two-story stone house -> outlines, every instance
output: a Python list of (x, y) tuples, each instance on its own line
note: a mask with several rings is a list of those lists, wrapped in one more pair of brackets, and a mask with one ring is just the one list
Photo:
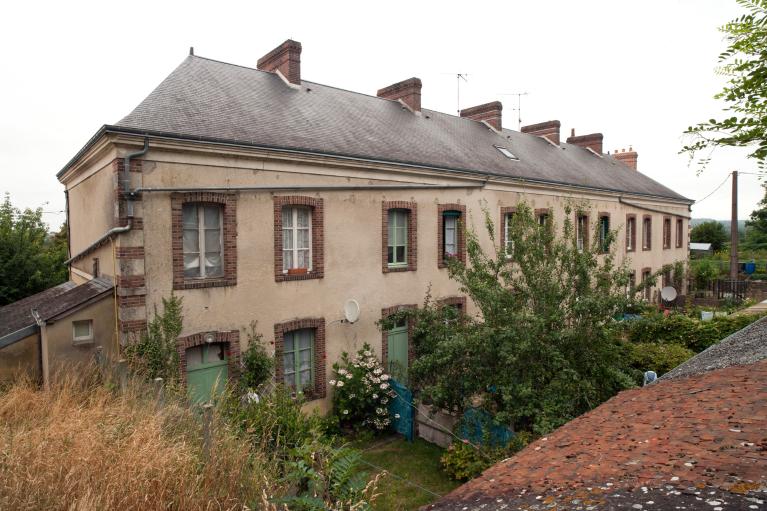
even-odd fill
[[(446, 274), (445, 257), (466, 257), (461, 224), (475, 229), (488, 249), (491, 241), (483, 229), (483, 207), (492, 212), (502, 243), (506, 218), (522, 200), (544, 217), (552, 211), (561, 219), (566, 201), (588, 202), (591, 212), (578, 220), (586, 237), (596, 223), (622, 232), (617, 254), (629, 258), (637, 277), (686, 257), (690, 201), (639, 172), (634, 150), (608, 155), (602, 149), (602, 134), (572, 136), (562, 144), (558, 120), (525, 127), (519, 132), (502, 128), (502, 105), (496, 102), (466, 109), (456, 116), (421, 108), (421, 81), (414, 78), (386, 87), (371, 96), (303, 80), (300, 70), (301, 44), (288, 40), (258, 61), (258, 70), (190, 55), (137, 108), (115, 125), (104, 125), (57, 175), (66, 188), (71, 257), (71, 279), (79, 284), (95, 277), (113, 277), (116, 289), (118, 327), (122, 342), (143, 329), (155, 306), (173, 292), (184, 299), (184, 332), (177, 344), (185, 375), (213, 367), (221, 374), (236, 372), (239, 353), (245, 348), (244, 329), (253, 321), (277, 354), (277, 379), (299, 388), (308, 388), (324, 407), (329, 368), (341, 353), (371, 342), (385, 361), (407, 365), (407, 329), (382, 334), (375, 322), (399, 307), (421, 304), (429, 285), (433, 296), (473, 309)], [(358, 301), (362, 313), (355, 323), (343, 321), (343, 305), (349, 298)]]

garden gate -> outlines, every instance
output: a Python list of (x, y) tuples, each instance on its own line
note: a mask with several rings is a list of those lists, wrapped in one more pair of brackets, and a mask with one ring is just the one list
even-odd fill
[(414, 416), (415, 408), (413, 404), (413, 397), (412, 392), (402, 384), (392, 379), (390, 382), (392, 390), (396, 393), (396, 397), (391, 400), (389, 406), (389, 411), (392, 421), (393, 428), (396, 432), (404, 435), (408, 441), (413, 441), (414, 435)]

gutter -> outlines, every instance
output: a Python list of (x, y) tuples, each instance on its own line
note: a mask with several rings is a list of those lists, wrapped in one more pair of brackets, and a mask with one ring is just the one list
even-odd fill
[(99, 238), (99, 239), (77, 254), (73, 256), (64, 262), (65, 265), (69, 265), (74, 261), (80, 258), (93, 250), (115, 235), (127, 232), (131, 229), (131, 224), (130, 222), (125, 226), (112, 228)]
[(631, 202), (625, 201), (620, 195), (618, 198), (619, 203), (639, 209), (648, 211), (653, 212), (665, 214), (665, 215), (678, 217), (690, 220), (692, 216), (681, 215), (677, 213), (671, 212), (649, 207)]
[(184, 192), (219, 191), (223, 192), (232, 191), (273, 191), (277, 192), (282, 191), (344, 191), (367, 190), (385, 190), (422, 189), (426, 190), (441, 189), (450, 189), (483, 188), (486, 182), (480, 184), (450, 185), (410, 184), (382, 185), (350, 185), (346, 186), (324, 185), (271, 186), (220, 186), (187, 188), (181, 187), (139, 188), (132, 191), (130, 195), (135, 196), (141, 193), (162, 192)]
[[(147, 130), (110, 125), (104, 125), (97, 132), (75, 156), (57, 173), (57, 178), (61, 177), (84, 153), (98, 141), (101, 136), (109, 133), (135, 135), (158, 138), (175, 141), (186, 141), (210, 143), (233, 147), (266, 150), (286, 154), (294, 154), (310, 156), (331, 157), (352, 161), (376, 164), (394, 165), (440, 172), (461, 173), (481, 178), (486, 181), (490, 177), (500, 178), (523, 183), (564, 186), (576, 189), (608, 192), (613, 194), (620, 193), (626, 193), (626, 190), (580, 185), (552, 180), (547, 180), (519, 177), (468, 169), (432, 166), (426, 164), (393, 160), (378, 160), (355, 155), (307, 150), (298, 148), (287, 148), (257, 144), (252, 142), (187, 135), (159, 131)], [(636, 192), (628, 192), (635, 195), (672, 201), (682, 203), (691, 204), (695, 201), (682, 197), (675, 197)]]
[(5, 335), (5, 336), (0, 337), (0, 350), (15, 343), (37, 332), (39, 327), (37, 323), (29, 325), (18, 330)]

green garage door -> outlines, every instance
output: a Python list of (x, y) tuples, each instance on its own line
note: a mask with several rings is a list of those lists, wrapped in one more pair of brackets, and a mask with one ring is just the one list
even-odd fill
[(214, 395), (223, 391), (228, 375), (228, 363), (226, 353), (226, 345), (222, 343), (213, 343), (190, 348), (186, 352), (187, 374), (187, 384), (190, 400), (196, 404), (209, 402)]

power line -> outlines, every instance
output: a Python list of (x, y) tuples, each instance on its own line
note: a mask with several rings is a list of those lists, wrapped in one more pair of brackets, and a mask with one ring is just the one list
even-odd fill
[(723, 182), (717, 186), (714, 190), (704, 197), (702, 199), (696, 200), (696, 204), (698, 204), (704, 200), (705, 200), (711, 196), (715, 193), (730, 179), (732, 173), (728, 173)]

